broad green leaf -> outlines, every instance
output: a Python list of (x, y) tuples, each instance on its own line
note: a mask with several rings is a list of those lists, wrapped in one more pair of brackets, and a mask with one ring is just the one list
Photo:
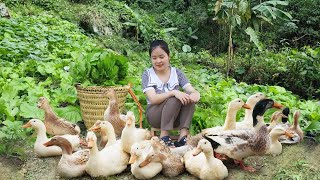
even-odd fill
[(169, 32), (177, 30), (179, 28), (166, 28), (162, 30), (165, 32)]
[(239, 15), (235, 15), (235, 19), (238, 25), (241, 25), (241, 17)]
[(320, 122), (318, 121), (312, 121), (309, 125), (308, 127), (304, 128), (304, 131), (317, 130), (319, 130), (320, 128)]
[(248, 7), (248, 1), (246, 0), (240, 0), (239, 5), (239, 11), (241, 15), (242, 15), (246, 14)]
[(25, 118), (29, 118), (44, 119), (44, 112), (43, 110), (38, 108), (36, 105), (36, 103), (31, 104), (26, 102), (23, 102), (20, 106), (20, 116), (24, 117)]
[(1, 98), (7, 101), (10, 101), (16, 97), (18, 93), (18, 87), (20, 86), (15, 86), (12, 84), (6, 84), (3, 88), (2, 94)]
[(266, 1), (260, 4), (265, 5), (271, 5), (275, 6), (278, 5), (282, 5), (286, 6), (290, 3), (288, 1), (284, 1), (280, 0), (282, 1), (278, 0), (274, 0), (276, 1)]
[(272, 25), (273, 25), (273, 22), (271, 20), (264, 16), (258, 15), (255, 17), (260, 18), (266, 22)]
[(191, 52), (191, 47), (188, 45), (184, 45), (182, 48), (183, 52), (187, 53), (190, 52)]
[(57, 116), (64, 118), (69, 121), (75, 123), (82, 120), (81, 114), (80, 107), (70, 106), (66, 106), (68, 107), (60, 108), (55, 108), (55, 112), (59, 115)]
[(258, 46), (259, 51), (262, 51), (262, 47), (257, 35), (255, 31), (250, 27), (248, 27), (245, 31), (250, 37), (250, 41), (252, 41), (256, 46), (257, 48)]

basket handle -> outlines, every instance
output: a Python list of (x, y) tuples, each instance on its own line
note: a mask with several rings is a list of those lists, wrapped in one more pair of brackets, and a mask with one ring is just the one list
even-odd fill
[(139, 118), (140, 128), (142, 128), (142, 114), (144, 110), (143, 109), (136, 96), (132, 90), (131, 87), (132, 89), (132, 85), (131, 83), (127, 84), (129, 85), (129, 87), (128, 91), (131, 96), (138, 106), (139, 112)]

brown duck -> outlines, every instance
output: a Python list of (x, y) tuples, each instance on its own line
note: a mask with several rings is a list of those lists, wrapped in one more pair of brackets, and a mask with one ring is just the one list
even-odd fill
[(121, 136), (122, 131), (126, 124), (125, 120), (123, 115), (120, 114), (119, 109), (118, 102), (117, 98), (116, 93), (113, 89), (111, 89), (107, 92), (107, 96), (109, 100), (109, 104), (107, 108), (104, 113), (104, 119), (105, 121), (109, 121), (112, 125), (115, 131), (116, 136), (119, 137)]
[(58, 117), (52, 109), (48, 101), (45, 97), (40, 97), (38, 103), (38, 108), (43, 109), (45, 113), (44, 123), (46, 127), (47, 131), (48, 134), (53, 135), (61, 135), (68, 134), (75, 135), (80, 134), (80, 130), (79, 126), (66, 120), (62, 118)]

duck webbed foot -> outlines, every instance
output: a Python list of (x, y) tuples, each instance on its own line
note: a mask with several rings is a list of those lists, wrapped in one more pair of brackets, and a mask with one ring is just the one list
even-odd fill
[(237, 166), (238, 164), (240, 168), (246, 171), (252, 172), (256, 172), (256, 169), (251, 166), (245, 166), (243, 162), (244, 161), (234, 160), (234, 162)]
[(227, 160), (228, 159), (226, 155), (214, 152), (214, 157), (221, 160)]

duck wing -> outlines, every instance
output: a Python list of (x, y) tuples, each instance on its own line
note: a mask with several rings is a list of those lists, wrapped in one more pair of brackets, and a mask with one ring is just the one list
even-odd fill
[(86, 150), (81, 150), (76, 152), (72, 154), (72, 158), (70, 158), (70, 163), (72, 163), (76, 165), (85, 165), (86, 163), (89, 159), (89, 153), (90, 155), (89, 149), (84, 149)]

